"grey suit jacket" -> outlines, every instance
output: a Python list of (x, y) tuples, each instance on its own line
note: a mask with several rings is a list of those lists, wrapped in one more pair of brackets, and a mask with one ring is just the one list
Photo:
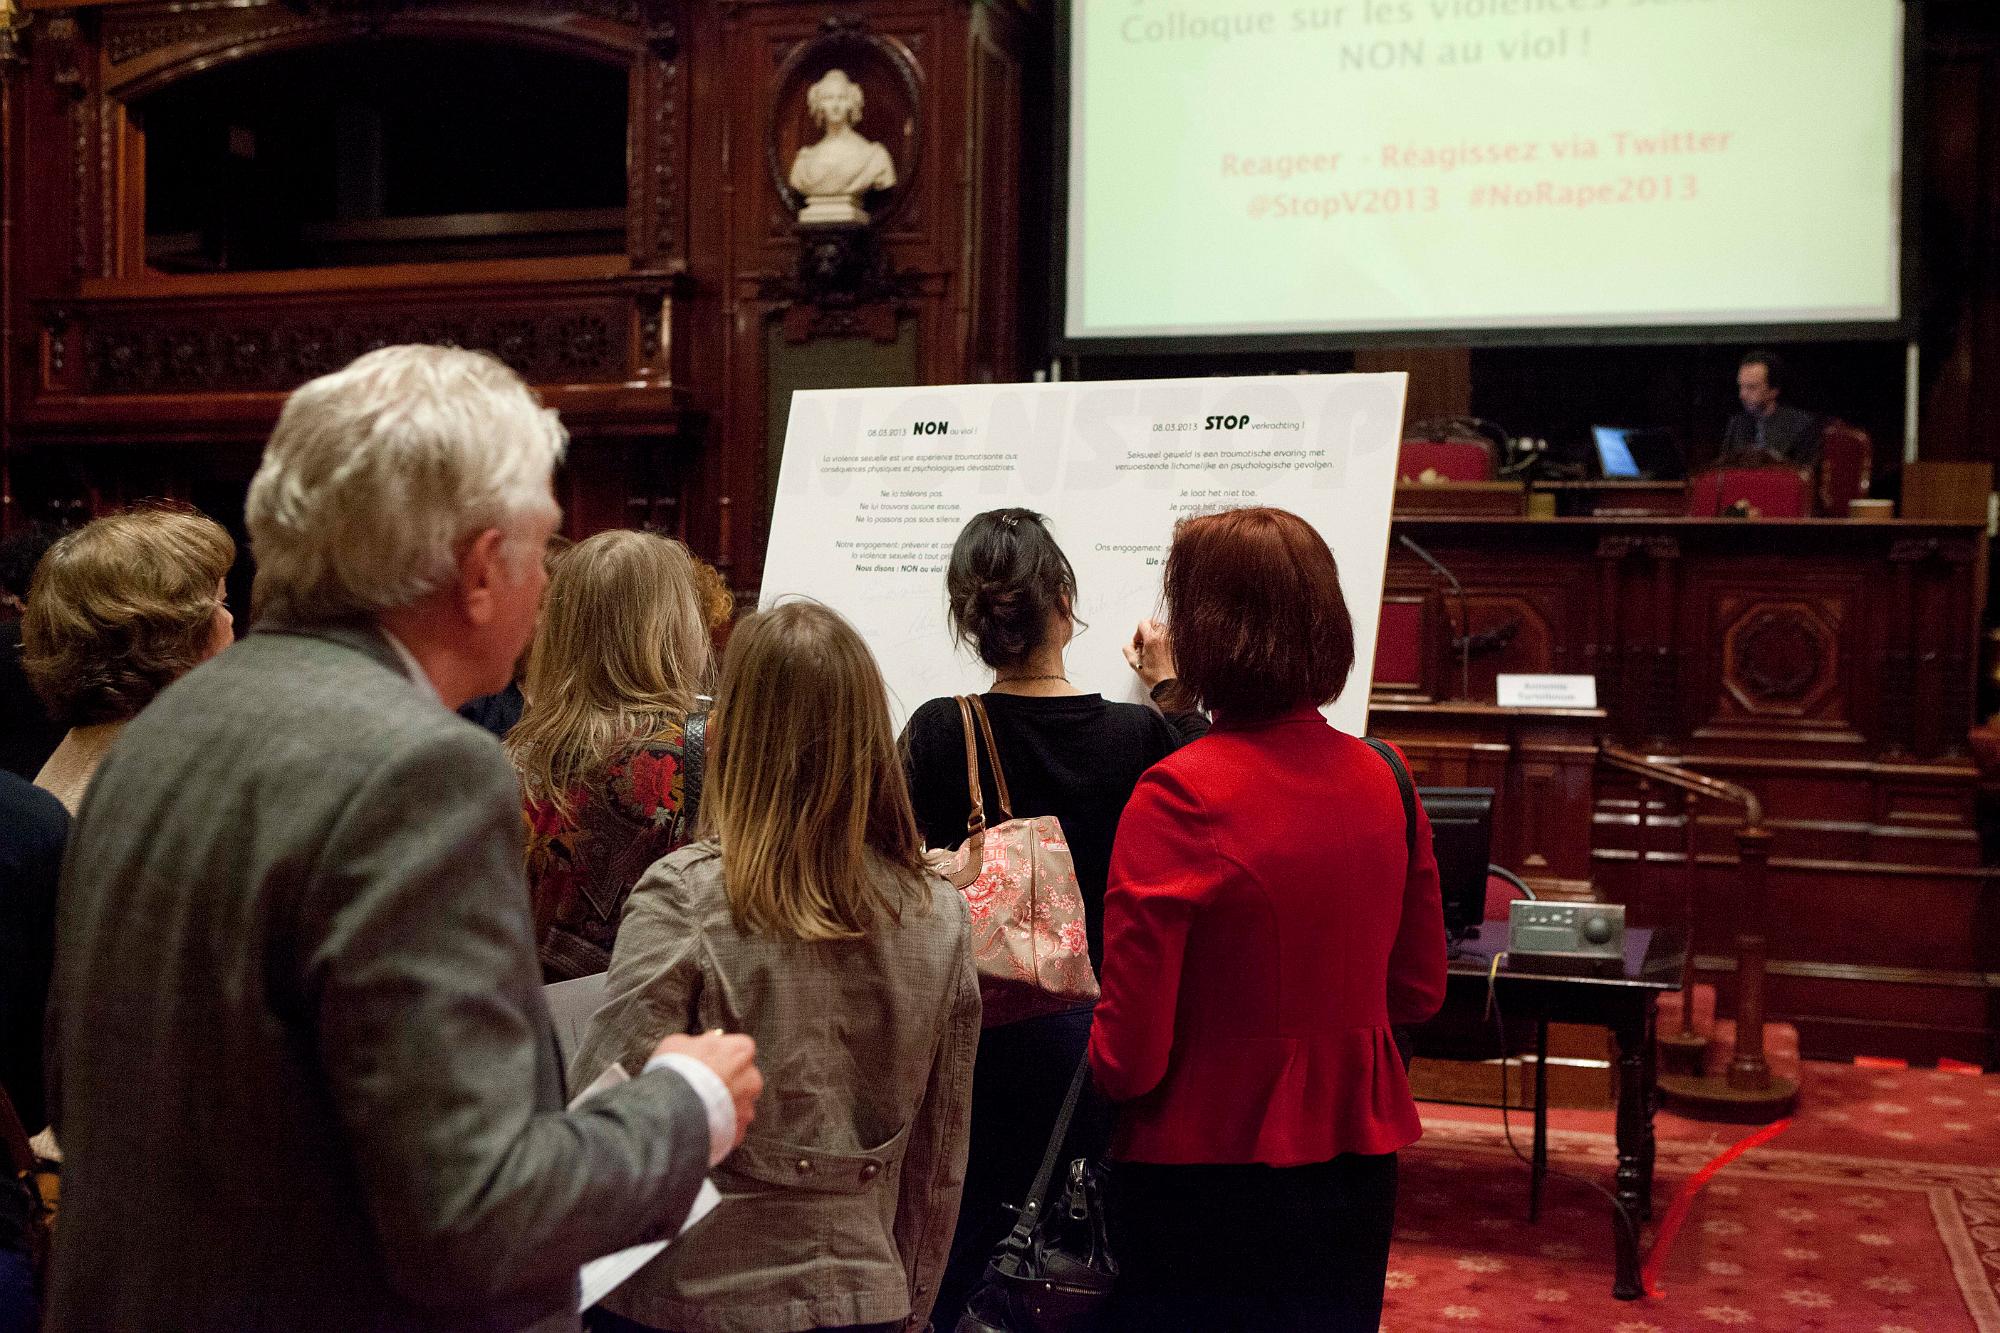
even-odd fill
[(492, 1330), (575, 1326), (575, 1271), (585, 1259), (676, 1229), (706, 1171), (709, 1136), (701, 1101), (678, 1075), (656, 1071), (568, 1113), (530, 932), (517, 783), (497, 744), (405, 675), (389, 643), (371, 628), (257, 632), (166, 690), (126, 731), (96, 776), (74, 829), (61, 892), (50, 1020), (50, 1108), (67, 1157), (47, 1327), (51, 1330)]
[(594, 1078), (615, 1060), (637, 1069), (648, 1053), (645, 1032), (725, 1027), (754, 1035), (768, 1084), (747, 1139), (714, 1173), (725, 1203), (606, 1300), (609, 1309), (648, 1326), (683, 1333), (753, 1333), (896, 1322), (920, 1330), (929, 1314), (954, 1230), (966, 1163), (972, 1075), (982, 1013), (966, 903), (944, 879), (878, 864), (878, 874), (916, 892), (918, 904), (855, 940), (809, 941), (745, 932), (733, 921), (716, 844), (702, 841), (666, 856), (643, 877), (627, 901), (606, 981), (606, 1002), (591, 1021), (571, 1069), (574, 1079)]

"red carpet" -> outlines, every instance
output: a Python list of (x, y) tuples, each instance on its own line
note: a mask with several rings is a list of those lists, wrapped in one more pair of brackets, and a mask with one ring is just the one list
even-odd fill
[[(1383, 1328), (1401, 1333), (1448, 1329), (1675, 1333), (1679, 1330), (1774, 1329), (1861, 1333), (2000, 1333), (2000, 1077), (1971, 1077), (1923, 1071), (1876, 1071), (1807, 1063), (1797, 1122), (1784, 1135), (1724, 1168), (1698, 1197), (1661, 1273), (1662, 1297), (1627, 1303), (1612, 1299), (1609, 1203), (1581, 1184), (1550, 1177), (1540, 1223), (1526, 1223), (1527, 1175), (1501, 1138), (1497, 1113), (1425, 1105), (1426, 1139), (1404, 1156), (1403, 1191)], [(1747, 1131), (1660, 1115), (1655, 1215), (1662, 1216), (1682, 1181)], [(1558, 1112), (1552, 1118), (1551, 1165), (1610, 1185), (1615, 1160), (1609, 1112)], [(1516, 1116), (1515, 1142), (1528, 1147), (1529, 1121)]]

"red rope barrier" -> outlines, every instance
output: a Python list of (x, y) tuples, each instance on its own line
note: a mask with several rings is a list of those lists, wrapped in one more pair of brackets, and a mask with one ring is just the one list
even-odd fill
[(1734, 1144), (1706, 1164), (1686, 1181), (1662, 1220), (1655, 1241), (1642, 1270), (1642, 1286), (1648, 1296), (1657, 1299), (1664, 1293), (1657, 1281), (1673, 1242), (1682, 1226), (1697, 1194), (1716, 1173), (1743, 1154), (1772, 1140), (1789, 1127), (1793, 1119), (1787, 1117), (1762, 1128)]

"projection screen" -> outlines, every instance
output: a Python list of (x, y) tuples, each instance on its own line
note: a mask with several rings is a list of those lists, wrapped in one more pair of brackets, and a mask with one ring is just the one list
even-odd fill
[(1900, 0), (1072, 0), (1065, 16), (1068, 92), (1060, 268), (1065, 342), (1416, 331), (1666, 330), (1836, 327), (1879, 334), (1904, 321), (1904, 7)]

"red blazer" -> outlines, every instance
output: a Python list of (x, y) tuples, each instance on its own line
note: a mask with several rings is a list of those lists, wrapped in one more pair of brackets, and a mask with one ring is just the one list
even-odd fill
[(1389, 1153), (1417, 1140), (1421, 1129), (1390, 1025), (1420, 1022), (1438, 1011), (1446, 989), (1445, 939), (1430, 825), (1419, 810), (1415, 857), (1406, 853), (1404, 813), (1395, 779), (1381, 755), (1307, 708), (1263, 724), (1217, 727), (1144, 774), (1120, 820), (1107, 888), (1102, 986), (1089, 1051), (1098, 1086), (1121, 1105), (1114, 1156), (1143, 1162), (1306, 1164), (1348, 1153)]

